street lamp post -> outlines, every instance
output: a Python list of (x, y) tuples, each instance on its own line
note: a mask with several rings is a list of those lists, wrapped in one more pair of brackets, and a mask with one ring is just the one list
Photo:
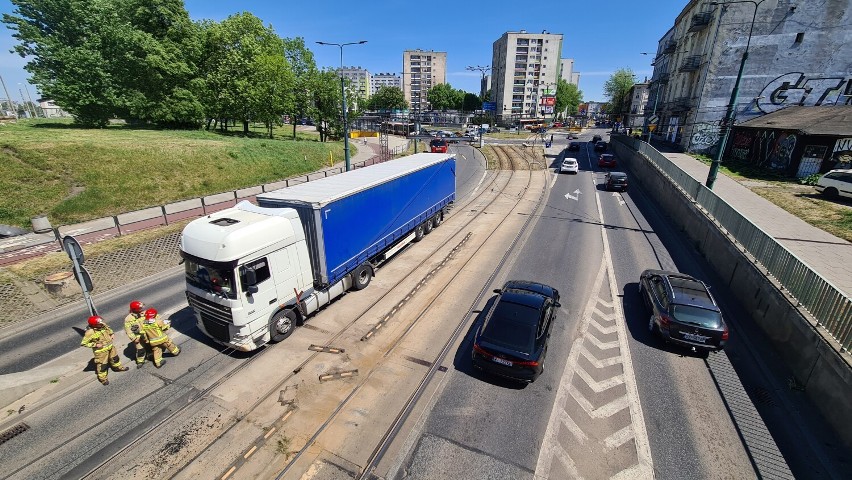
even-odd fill
[(749, 47), (758, 8), (766, 0), (733, 0), (726, 2), (710, 2), (711, 5), (724, 5), (736, 3), (750, 3), (754, 5), (753, 18), (751, 22), (746, 48), (743, 54), (729, 103), (727, 107), (724, 123), (722, 126), (723, 134), (719, 144), (718, 150), (712, 162), (705, 184), (707, 188), (712, 190), (717, 177), (719, 167), (721, 162), (732, 125), (735, 109), (738, 98), (740, 84), (747, 59)]
[(657, 108), (659, 96), (659, 90), (663, 82), (657, 81), (657, 86), (655, 90), (655, 99), (651, 117), (645, 116), (645, 120), (647, 135), (647, 143), (650, 144), (651, 142), (651, 133), (650, 124), (649, 120), (656, 115)]
[(320, 45), (333, 46), (338, 46), (340, 49), (340, 68), (341, 90), (342, 98), (343, 120), (344, 147), (345, 163), (345, 171), (351, 171), (350, 159), (349, 138), (347, 119), (347, 106), (345, 92), (345, 82), (342, 70), (343, 68), (343, 47), (349, 45), (357, 45), (367, 43), (366, 39), (358, 42), (338, 43), (332, 43), (319, 41), (315, 42)]
[[(491, 67), (489, 65), (483, 66), (478, 65), (474, 66), (467, 66), (465, 70), (472, 71), (479, 71), (481, 74), (481, 78), (480, 89), (482, 86), (485, 82), (485, 72), (491, 70)], [(484, 132), (481, 131), (481, 124), (480, 127), (476, 129), (479, 133), (480, 141), (480, 148), (484, 147)], [(492, 124), (494, 123), (493, 116), (492, 117)]]

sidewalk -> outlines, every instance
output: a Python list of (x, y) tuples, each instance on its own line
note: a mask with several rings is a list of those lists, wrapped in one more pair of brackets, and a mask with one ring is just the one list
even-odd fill
[[(780, 243), (836, 287), (848, 295), (852, 292), (852, 243), (839, 238), (809, 224), (755, 193), (741, 183), (719, 172), (713, 191), (717, 195)], [(689, 175), (704, 184), (709, 171), (709, 166), (686, 154), (671, 152), (669, 148), (655, 141), (651, 144)]]

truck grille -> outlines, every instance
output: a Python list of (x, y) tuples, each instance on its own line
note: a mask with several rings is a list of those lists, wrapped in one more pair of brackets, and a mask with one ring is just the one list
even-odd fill
[(187, 292), (187, 300), (189, 304), (199, 315), (203, 325), (207, 332), (214, 338), (227, 343), (231, 338), (229, 326), (233, 323), (230, 308), (210, 302), (194, 294)]

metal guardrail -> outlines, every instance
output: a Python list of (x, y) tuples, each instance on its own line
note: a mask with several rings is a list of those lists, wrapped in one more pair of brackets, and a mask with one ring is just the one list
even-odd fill
[(842, 351), (848, 352), (852, 344), (852, 299), (801, 260), (793, 253), (753, 223), (712, 191), (688, 174), (650, 145), (638, 139), (613, 136), (611, 141), (616, 141), (646, 157), (683, 190), (684, 194), (707, 211), (709, 215), (717, 221), (722, 228), (767, 270), (816, 320), (832, 338), (840, 344)]

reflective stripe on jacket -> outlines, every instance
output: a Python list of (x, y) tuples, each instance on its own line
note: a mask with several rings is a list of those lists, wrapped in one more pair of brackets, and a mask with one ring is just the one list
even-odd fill
[[(91, 328), (87, 329), (81, 342), (81, 346), (92, 348), (95, 353), (109, 350), (113, 346), (112, 342), (113, 332), (110, 327), (104, 325), (104, 328), (96, 329)], [(100, 348), (95, 347), (98, 343), (102, 344)]]
[(168, 326), (164, 325), (162, 321), (158, 316), (155, 321), (151, 323), (143, 322), (141, 331), (144, 335), (150, 345), (155, 346), (159, 345), (168, 341), (168, 338), (164, 332), (164, 330), (168, 329)]

